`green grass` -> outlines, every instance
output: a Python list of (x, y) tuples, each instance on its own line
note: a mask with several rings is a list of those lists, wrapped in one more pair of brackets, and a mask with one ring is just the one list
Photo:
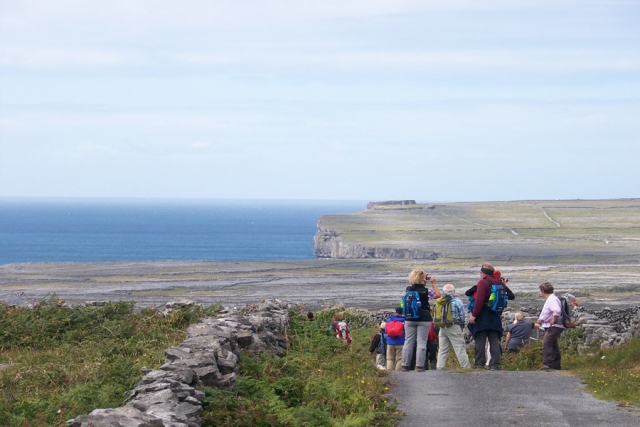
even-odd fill
[(53, 298), (41, 302), (35, 309), (0, 307), (0, 363), (15, 365), (0, 372), (0, 418), (2, 426), (64, 426), (66, 420), (99, 408), (122, 406), (127, 391), (141, 378), (141, 367), (159, 367), (164, 361), (164, 350), (185, 340), (187, 326), (197, 322), (207, 314), (201, 307), (187, 307), (162, 317), (154, 309), (144, 309), (136, 314), (132, 303), (114, 302), (101, 307), (69, 307)]
[(203, 426), (325, 426), (329, 427), (336, 426), (395, 426), (400, 415), (394, 402), (389, 401), (384, 378), (387, 374), (374, 368), (372, 359), (368, 352), (370, 337), (376, 328), (352, 330), (353, 343), (348, 346), (328, 331), (327, 327), (336, 310), (327, 310), (317, 314), (315, 322), (309, 322), (293, 312), (291, 321), (290, 346), (285, 357), (281, 358), (264, 354), (258, 360), (247, 357), (241, 359), (241, 372), (235, 393), (208, 389), (203, 416)]

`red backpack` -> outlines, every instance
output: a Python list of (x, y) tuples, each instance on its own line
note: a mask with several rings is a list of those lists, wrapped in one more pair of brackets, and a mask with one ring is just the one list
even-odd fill
[(428, 341), (434, 341), (438, 340), (438, 335), (435, 330), (435, 325), (433, 321), (431, 324), (431, 326), (428, 335)]
[(388, 337), (397, 338), (403, 337), (404, 329), (404, 323), (400, 321), (396, 320), (391, 320), (386, 323), (385, 328), (386, 333)]

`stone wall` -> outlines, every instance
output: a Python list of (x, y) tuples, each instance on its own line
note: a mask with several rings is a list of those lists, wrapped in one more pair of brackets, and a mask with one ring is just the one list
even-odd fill
[[(110, 409), (96, 409), (89, 414), (77, 417), (67, 422), (71, 427), (201, 427), (200, 415), (203, 410), (201, 404), (206, 394), (197, 388), (204, 386), (227, 390), (235, 389), (239, 358), (242, 350), (254, 355), (267, 351), (283, 356), (287, 345), (287, 332), (289, 324), (288, 304), (275, 300), (248, 307), (236, 313), (226, 313), (214, 318), (208, 318), (188, 328), (187, 339), (178, 346), (165, 351), (165, 363), (157, 370), (145, 369), (143, 378), (130, 393), (126, 406)], [(179, 308), (175, 303), (168, 303), (164, 311)]]
[[(581, 352), (585, 351), (593, 345), (598, 343), (604, 349), (619, 346), (629, 341), (634, 337), (640, 337), (640, 306), (630, 307), (631, 308), (617, 309), (606, 308), (602, 310), (589, 310), (583, 307), (576, 307), (577, 321), (576, 328), (582, 331), (582, 338), (576, 338), (577, 349)], [(532, 319), (537, 319), (542, 307), (524, 307), (519, 310), (530, 315)], [(512, 309), (503, 313), (503, 327), (513, 322), (516, 310)]]

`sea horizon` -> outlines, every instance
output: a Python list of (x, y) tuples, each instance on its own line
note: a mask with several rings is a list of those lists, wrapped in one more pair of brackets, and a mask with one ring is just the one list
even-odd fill
[(295, 260), (315, 259), (313, 252), (313, 239), (320, 216), (326, 214), (351, 213), (364, 210), (367, 202), (336, 200), (205, 199), (111, 198), (5, 198), (0, 199), (0, 265), (36, 262), (72, 262), (194, 260), (228, 261)]

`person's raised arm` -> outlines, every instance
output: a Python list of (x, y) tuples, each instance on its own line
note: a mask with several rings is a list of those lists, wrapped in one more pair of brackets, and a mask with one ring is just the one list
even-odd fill
[(436, 296), (436, 298), (440, 298), (441, 296), (441, 294), (437, 286), (436, 280), (434, 276), (431, 276), (430, 279), (431, 284)]

